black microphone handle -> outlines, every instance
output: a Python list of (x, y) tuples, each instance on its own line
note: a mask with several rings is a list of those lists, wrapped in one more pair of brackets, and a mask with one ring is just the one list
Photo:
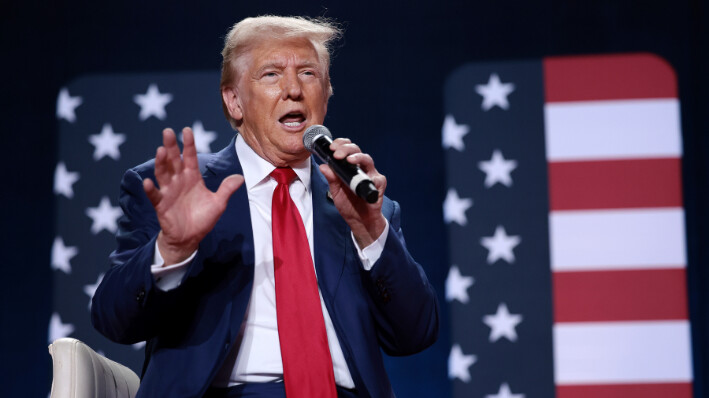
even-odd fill
[(371, 180), (357, 165), (350, 163), (346, 159), (336, 159), (332, 156), (333, 152), (329, 147), (332, 141), (328, 136), (320, 134), (313, 142), (312, 149), (321, 160), (329, 165), (338, 177), (344, 182), (360, 197), (364, 199), (369, 203), (376, 203), (379, 198), (379, 192), (376, 188)]

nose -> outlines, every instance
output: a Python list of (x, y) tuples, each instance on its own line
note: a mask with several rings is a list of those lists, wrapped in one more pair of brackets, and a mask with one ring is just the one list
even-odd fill
[(287, 69), (281, 81), (282, 83), (282, 99), (285, 100), (289, 98), (293, 100), (297, 100), (301, 99), (302, 95), (302, 91), (301, 82), (296, 71), (293, 69)]

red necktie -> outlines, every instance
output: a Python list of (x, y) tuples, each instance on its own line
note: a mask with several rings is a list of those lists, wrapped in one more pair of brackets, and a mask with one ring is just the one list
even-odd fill
[(298, 210), (289, 194), (289, 185), (297, 176), (291, 168), (277, 168), (270, 174), (278, 183), (272, 198), (272, 228), (274, 261), (277, 319), (286, 393), (288, 398), (337, 398), (331, 355), (329, 351), (327, 335), (318, 292), (318, 287), (306, 232)]

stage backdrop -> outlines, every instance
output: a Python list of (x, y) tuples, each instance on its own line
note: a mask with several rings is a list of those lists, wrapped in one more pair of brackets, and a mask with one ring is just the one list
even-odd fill
[[(681, 133), (675, 74), (665, 61), (649, 53), (575, 57), (556, 57), (524, 62), (468, 64), (452, 72), (445, 87), (445, 115), (441, 132), (442, 150), (446, 151), (448, 189), (442, 206), (444, 222), (449, 225), (450, 264), (444, 296), (452, 307), (452, 344), (447, 363), (449, 378), (454, 380), (454, 396), (556, 396), (566, 398), (619, 396), (691, 398), (692, 367), (686, 282), (686, 242), (681, 190)], [(90, 300), (106, 269), (106, 256), (115, 246), (114, 236), (121, 211), (116, 202), (116, 185), (125, 170), (152, 157), (161, 139), (160, 126), (193, 126), (198, 152), (213, 152), (227, 145), (234, 133), (224, 118), (215, 91), (220, 73), (190, 73), (87, 76), (70, 83), (58, 92), (59, 158), (55, 171), (56, 221), (51, 260), (55, 289), (48, 341), (67, 336), (78, 338), (100, 352), (141, 372), (143, 342), (127, 347), (111, 343), (93, 330), (89, 320)]]
[[(580, 393), (613, 398), (607, 387), (624, 396), (653, 387), (663, 396), (683, 396), (706, 397), (709, 315), (709, 134), (709, 40), (706, 2), (700, 0), (498, 1), (275, 1), (270, 2), (194, 1), (47, 2), (10, 0), (3, 3), (0, 14), (3, 82), (0, 99), (3, 124), (2, 275), (0, 290), (0, 396), (46, 396), (51, 382), (48, 339), (65, 334), (85, 338), (99, 350), (135, 367), (142, 356), (141, 347), (118, 347), (93, 334), (88, 322), (89, 297), (108, 264), (121, 170), (152, 157), (163, 127), (194, 126), (211, 150), (219, 149), (233, 133), (219, 114), (218, 71), (223, 37), (233, 23), (247, 16), (266, 14), (328, 16), (341, 22), (347, 33), (335, 48), (331, 72), (334, 89), (325, 123), (336, 136), (350, 137), (375, 158), (378, 169), (388, 177), (387, 194), (401, 203), (407, 244), (432, 281), (441, 301), (442, 333), (436, 345), (416, 356), (385, 359), (398, 397), (574, 397)], [(628, 59), (626, 75), (594, 62), (604, 59)], [(584, 82), (577, 93), (566, 90)], [(598, 137), (610, 145), (596, 146)]]

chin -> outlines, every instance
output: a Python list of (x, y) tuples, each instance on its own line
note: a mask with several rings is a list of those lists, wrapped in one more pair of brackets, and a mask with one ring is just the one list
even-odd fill
[(304, 132), (300, 131), (302, 132), (290, 133), (281, 139), (281, 147), (289, 152), (294, 151), (300, 151), (305, 149), (302, 139)]
[(299, 136), (298, 139), (285, 139), (278, 145), (277, 150), (282, 153), (287, 154), (291, 156), (299, 156), (305, 154), (309, 154), (309, 152), (304, 146)]

